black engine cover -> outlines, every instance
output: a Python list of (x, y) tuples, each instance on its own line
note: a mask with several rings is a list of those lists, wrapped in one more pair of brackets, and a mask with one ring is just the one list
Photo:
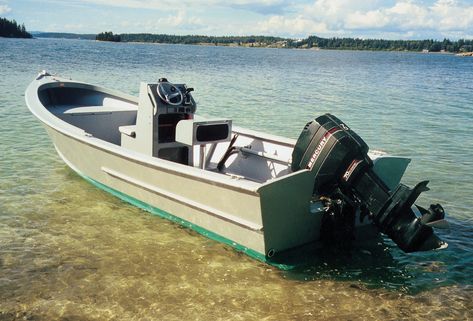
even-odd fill
[[(364, 165), (368, 165), (372, 163), (367, 155), (368, 149), (368, 145), (354, 132), (339, 119), (333, 115), (325, 114), (308, 123), (304, 128), (298, 139), (292, 154), (292, 163), (291, 167), (294, 172), (300, 169), (308, 169), (316, 173), (314, 188), (314, 193), (320, 195), (328, 194), (341, 183), (341, 178), (345, 176), (347, 180), (351, 177), (350, 173), (345, 175), (351, 164), (355, 161), (357, 170)], [(352, 166), (352, 171), (355, 170), (355, 162)]]
[(338, 118), (328, 113), (317, 118), (306, 125), (300, 135), (293, 151), (291, 167), (293, 171), (306, 169), (314, 173), (314, 194), (326, 198), (337, 198), (339, 202), (349, 202), (351, 210), (361, 209), (368, 210), (371, 218), (380, 231), (386, 234), (402, 249), (407, 252), (435, 249), (445, 244), (433, 234), (433, 229), (422, 222), (411, 209), (415, 201), (422, 191), (428, 190), (426, 182), (420, 183), (413, 190), (401, 183), (392, 193), (372, 169), (373, 164), (368, 155), (368, 146), (364, 141)]

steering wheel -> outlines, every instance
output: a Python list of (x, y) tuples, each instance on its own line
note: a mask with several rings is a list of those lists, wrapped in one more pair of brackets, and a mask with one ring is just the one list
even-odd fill
[(161, 99), (168, 104), (175, 106), (181, 105), (184, 99), (184, 96), (180, 89), (176, 86), (166, 80), (163, 80), (158, 82), (157, 91), (158, 94)]

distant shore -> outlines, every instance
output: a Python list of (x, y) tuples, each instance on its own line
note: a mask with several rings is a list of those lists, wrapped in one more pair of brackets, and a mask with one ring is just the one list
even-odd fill
[(468, 40), (462, 39), (455, 41), (445, 39), (441, 41), (431, 39), (423, 40), (396, 40), (374, 39), (344, 38), (323, 38), (315, 36), (310, 36), (303, 39), (296, 39), (268, 36), (218, 36), (184, 35), (151, 34), (147, 33), (129, 34), (114, 34), (111, 32), (102, 32), (97, 35), (85, 34), (51, 33), (43, 33), (39, 32), (34, 34), (35, 37), (44, 38), (56, 38), (83, 39), (131, 43), (179, 44), (211, 46), (243, 47), (254, 48), (308, 49), (311, 50), (343, 50), (377, 51), (409, 52), (459, 54), (467, 56), (473, 51), (473, 40)]
[[(257, 48), (280, 49), (307, 50), (318, 51), (328, 51), (332, 50), (351, 51), (374, 51), (397, 52), (428, 54), (448, 55), (465, 56), (473, 56), (473, 52), (458, 53), (441, 51), (439, 52), (404, 50), (390, 50), (368, 49), (339, 48), (333, 48), (305, 47), (289, 48), (280, 46), (270, 45), (262, 45), (258, 44), (254, 45), (230, 43), (231, 44), (223, 43), (194, 43), (190, 44), (182, 43), (165, 43), (157, 42), (135, 41), (121, 41), (120, 43), (128, 44), (155, 45), (192, 45), (199, 46), (218, 47), (245, 48)], [(100, 42), (109, 42), (102, 40), (94, 40)]]

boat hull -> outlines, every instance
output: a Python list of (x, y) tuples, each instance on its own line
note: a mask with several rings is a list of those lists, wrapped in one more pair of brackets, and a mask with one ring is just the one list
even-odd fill
[[(320, 224), (320, 215), (307, 215), (308, 210), (306, 202), (298, 202), (288, 196), (279, 194), (289, 194), (285, 186), (291, 183), (286, 181), (279, 189), (272, 187), (270, 193), (233, 188), (187, 175), (176, 170), (171, 170), (142, 162), (113, 152), (76, 139), (68, 135), (46, 126), (47, 131), (59, 155), (72, 170), (96, 186), (130, 203), (155, 214), (191, 228), (210, 238), (218, 240), (261, 260), (266, 260), (268, 252), (272, 254), (318, 240)], [(287, 219), (287, 211), (281, 203), (281, 197), (285, 197), (283, 202), (294, 209), (288, 211), (297, 224), (280, 222), (281, 219)], [(298, 215), (298, 203), (306, 210)], [(301, 190), (307, 189), (301, 185)], [(306, 178), (307, 183), (312, 183)], [(265, 220), (268, 227), (264, 226)]]

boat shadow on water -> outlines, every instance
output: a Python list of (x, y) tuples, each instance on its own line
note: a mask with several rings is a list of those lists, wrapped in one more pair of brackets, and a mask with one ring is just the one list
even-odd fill
[[(473, 285), (472, 279), (464, 272), (473, 261), (473, 246), (469, 240), (473, 234), (473, 222), (451, 218), (450, 229), (438, 234), (450, 245), (447, 249), (440, 251), (419, 252), (407, 254), (403, 253), (390, 239), (381, 236), (376, 240), (347, 242), (326, 242), (308, 245), (290, 253), (284, 253), (273, 262), (290, 267), (282, 273), (285, 278), (307, 282), (321, 280), (345, 281), (351, 283), (350, 287), (365, 289), (373, 289), (380, 288), (414, 294), (442, 287), (455, 285), (460, 287)], [(305, 258), (302, 262), (301, 257)]]

